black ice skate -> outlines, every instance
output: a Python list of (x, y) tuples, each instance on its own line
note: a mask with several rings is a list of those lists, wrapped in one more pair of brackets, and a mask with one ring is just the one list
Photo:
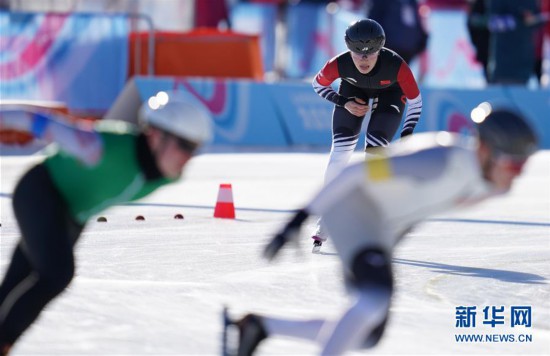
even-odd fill
[(316, 254), (320, 253), (320, 251), (322, 244), (322, 240), (316, 239), (314, 235), (312, 238), (314, 239), (312, 251), (312, 253)]
[(315, 232), (313, 233), (312, 238), (314, 240), (313, 244), (312, 253), (316, 254), (319, 253), (323, 242), (327, 240), (327, 234), (324, 229), (322, 225), (320, 219), (317, 224)]
[[(223, 345), (222, 356), (251, 356), (260, 342), (268, 336), (262, 324), (260, 316), (249, 314), (237, 321), (231, 320), (228, 315), (227, 309), (224, 309), (224, 316)], [(238, 330), (238, 342), (231, 342), (228, 340), (229, 336), (228, 329), (232, 326), (236, 326)], [(229, 344), (234, 344), (236, 350), (230, 350)]]

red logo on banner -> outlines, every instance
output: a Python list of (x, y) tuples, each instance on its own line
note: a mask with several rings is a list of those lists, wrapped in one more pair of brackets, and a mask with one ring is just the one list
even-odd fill
[(183, 79), (176, 78), (174, 85), (174, 89), (177, 90), (178, 86), (181, 85), (200, 101), (215, 115), (219, 115), (223, 110), (225, 106), (227, 99), (227, 89), (225, 84), (220, 80), (214, 80), (214, 88), (212, 96), (209, 98), (202, 96), (190, 83)]

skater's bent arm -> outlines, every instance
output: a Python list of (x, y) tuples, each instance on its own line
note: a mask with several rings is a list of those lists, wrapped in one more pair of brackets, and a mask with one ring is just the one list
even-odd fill
[(315, 91), (318, 95), (327, 100), (333, 103), (338, 106), (344, 107), (345, 105), (350, 99), (339, 94), (333, 89), (332, 89), (331, 85), (334, 81), (340, 77), (337, 64), (336, 57), (328, 61), (322, 69), (318, 73), (314, 78), (312, 84)]
[(0, 130), (11, 129), (17, 131), (30, 133), (37, 139), (49, 143), (57, 143), (60, 149), (80, 160), (84, 163), (90, 165), (96, 164), (101, 157), (103, 146), (101, 136), (88, 125), (66, 122), (65, 117), (48, 112), (44, 112), (21, 109), (11, 109), (0, 111)]
[(409, 66), (403, 62), (399, 70), (397, 79), (407, 101), (407, 109), (404, 124), (401, 133), (402, 137), (412, 133), (420, 117), (422, 110), (422, 97), (416, 81)]
[(422, 106), (423, 106), (421, 94), (419, 92), (418, 96), (412, 99), (407, 99), (407, 108), (406, 112), (405, 119), (401, 133), (401, 137), (406, 136), (412, 133), (418, 122), (422, 111)]

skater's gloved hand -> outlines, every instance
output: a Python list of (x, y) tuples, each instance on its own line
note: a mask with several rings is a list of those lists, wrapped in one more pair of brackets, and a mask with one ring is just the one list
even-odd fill
[(291, 221), (286, 225), (284, 229), (273, 238), (266, 246), (263, 253), (264, 258), (271, 260), (278, 254), (281, 249), (287, 242), (295, 239), (299, 236), (300, 228), (303, 223), (307, 218), (309, 214), (306, 210), (301, 210), (296, 213)]
[(370, 108), (367, 104), (367, 102), (360, 98), (352, 97), (345, 103), (344, 108), (353, 115), (355, 116), (362, 117), (366, 115)]
[(43, 115), (34, 112), (26, 106), (17, 106), (13, 105), (0, 108), (0, 142), (6, 144), (19, 144), (24, 145), (36, 138), (41, 138), (48, 123), (48, 119)]
[(263, 256), (267, 259), (271, 261), (279, 252), (284, 245), (291, 239), (288, 235), (288, 232), (283, 231), (275, 236), (266, 246), (264, 249)]

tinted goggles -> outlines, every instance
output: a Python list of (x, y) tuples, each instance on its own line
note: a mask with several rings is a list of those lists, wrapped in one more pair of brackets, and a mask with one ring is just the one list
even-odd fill
[(163, 138), (164, 140), (168, 138), (169, 137), (176, 141), (176, 143), (179, 149), (192, 153), (197, 149), (199, 145), (195, 142), (191, 141), (168, 132), (161, 129), (161, 130), (163, 134)]
[(352, 56), (356, 57), (357, 58), (362, 58), (367, 59), (372, 58), (378, 56), (378, 55), (380, 51), (378, 51), (368, 54), (366, 54), (358, 52), (351, 51)]
[(517, 174), (521, 173), (524, 166), (527, 161), (528, 157), (519, 156), (515, 156), (503, 154), (498, 154), (493, 157), (493, 162), (506, 170)]
[(198, 144), (194, 142), (190, 141), (180, 137), (173, 137), (176, 139), (178, 147), (182, 150), (190, 152), (193, 152), (198, 148)]

